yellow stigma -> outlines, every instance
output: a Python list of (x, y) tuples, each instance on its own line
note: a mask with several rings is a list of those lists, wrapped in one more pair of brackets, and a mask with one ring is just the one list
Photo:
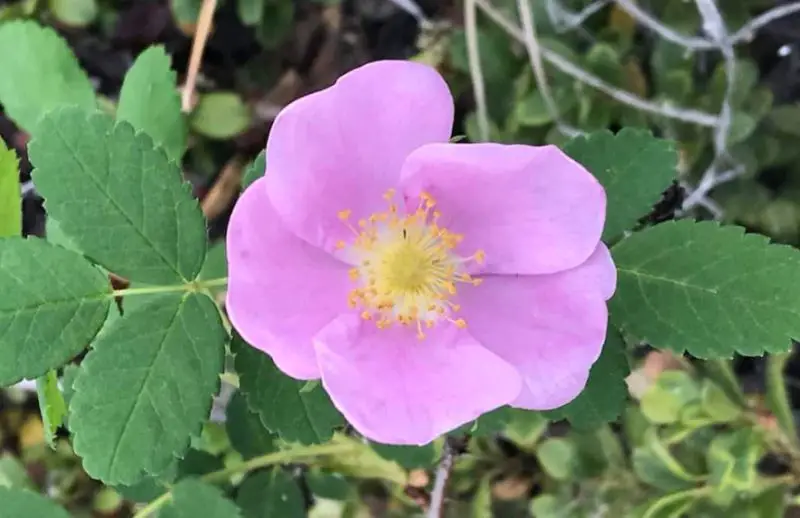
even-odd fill
[(374, 214), (358, 221), (356, 227), (349, 222), (351, 210), (342, 210), (337, 214), (356, 236), (350, 243), (340, 242), (336, 245), (337, 250), (347, 248), (350, 256), (356, 258), (357, 263), (348, 275), (357, 285), (348, 295), (348, 306), (359, 309), (362, 319), (373, 321), (380, 330), (396, 324), (412, 327), (420, 339), (425, 339), (425, 330), (442, 321), (448, 322), (462, 329), (467, 326), (466, 320), (455, 316), (461, 307), (452, 301), (458, 294), (458, 284), (478, 285), (481, 281), (466, 273), (465, 265), (470, 262), (483, 263), (486, 254), (480, 250), (465, 259), (454, 252), (464, 236), (451, 232), (439, 225), (440, 213), (434, 209), (436, 202), (427, 192), (420, 195), (418, 208), (413, 212), (403, 215), (394, 201), (395, 192), (391, 189), (384, 196), (389, 205), (387, 211)]

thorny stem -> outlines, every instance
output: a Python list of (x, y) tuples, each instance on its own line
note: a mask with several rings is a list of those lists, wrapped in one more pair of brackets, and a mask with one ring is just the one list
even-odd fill
[(229, 278), (225, 277), (216, 279), (197, 281), (191, 283), (165, 286), (151, 286), (139, 288), (129, 288), (116, 290), (112, 291), (111, 296), (114, 297), (142, 295), (150, 294), (176, 292), (199, 291), (204, 291), (212, 287), (226, 286)]
[[(208, 483), (219, 483), (227, 481), (234, 475), (250, 472), (268, 466), (293, 462), (298, 462), (315, 457), (342, 453), (353, 452), (354, 446), (349, 444), (325, 444), (297, 448), (268, 454), (252, 459), (239, 465), (210, 473), (203, 476), (199, 479)], [(151, 502), (136, 513), (133, 518), (145, 518), (150, 516), (169, 502), (172, 496), (172, 492), (168, 491)]]
[(426, 518), (442, 518), (444, 515), (444, 502), (447, 483), (451, 473), (455, 460), (456, 453), (451, 438), (447, 437), (444, 444), (442, 456), (437, 468), (435, 478), (434, 487), (431, 494), (430, 505)]

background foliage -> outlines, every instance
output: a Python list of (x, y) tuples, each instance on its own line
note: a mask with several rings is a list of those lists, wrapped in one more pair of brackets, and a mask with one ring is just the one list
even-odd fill
[[(432, 480), (449, 471), (447, 516), (551, 517), (630, 516), (651, 518), (684, 516), (781, 517), (793, 511), (800, 466), (792, 388), (791, 339), (800, 336), (798, 298), (792, 288), (800, 260), (796, 249), (718, 222), (663, 222), (677, 215), (734, 223), (788, 245), (797, 245), (800, 222), (796, 192), (800, 117), (793, 63), (796, 41), (789, 17), (759, 24), (772, 1), (545, 1), (528, 2), (467, 0), (463, 4), (368, 1), (227, 0), (219, 2), (198, 85), (182, 104), (181, 95), (202, 1), (130, 2), (27, 0), (0, 7), (0, 48), (19, 52), (0, 52), (0, 133), (7, 144), (0, 151), (0, 236), (0, 292), (11, 295), (0, 302), (0, 385), (33, 379), (0, 395), (0, 518), (158, 515), (164, 517), (420, 516), (441, 498)], [(354, 436), (319, 385), (287, 379), (270, 360), (228, 333), (217, 309), (225, 274), (223, 231), (235, 194), (264, 171), (263, 144), (270, 122), (280, 107), (367, 59), (413, 58), (438, 67), (458, 98), (457, 132), (472, 140), (558, 144), (595, 174), (610, 194), (605, 236), (619, 268), (619, 290), (611, 302), (612, 328), (585, 392), (566, 407), (542, 414), (503, 408), (419, 449), (373, 444)], [(19, 174), (23, 187), (23, 222), (12, 208), (20, 203)], [(20, 233), (48, 240), (21, 240)]]

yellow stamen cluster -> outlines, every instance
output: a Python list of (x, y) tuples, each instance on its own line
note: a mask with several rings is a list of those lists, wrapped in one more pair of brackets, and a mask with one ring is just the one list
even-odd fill
[(453, 300), (458, 295), (458, 284), (478, 285), (480, 281), (466, 272), (464, 265), (472, 261), (483, 263), (485, 256), (481, 250), (464, 259), (453, 251), (463, 239), (462, 235), (453, 233), (439, 225), (440, 214), (435, 208), (436, 202), (428, 193), (421, 193), (417, 210), (407, 214), (401, 213), (394, 201), (395, 192), (391, 189), (384, 196), (388, 203), (388, 210), (358, 221), (353, 225), (350, 220), (351, 210), (339, 211), (339, 217), (356, 235), (351, 243), (339, 242), (337, 248), (348, 249), (348, 255), (356, 258), (357, 264), (350, 271), (350, 277), (358, 285), (348, 294), (348, 304), (352, 309), (360, 308), (362, 319), (373, 320), (378, 328), (383, 329), (393, 325), (416, 326), (417, 336), (422, 340), (425, 336), (424, 329), (433, 327), (439, 321), (449, 322), (461, 328), (466, 327), (466, 320), (454, 317), (460, 308)]

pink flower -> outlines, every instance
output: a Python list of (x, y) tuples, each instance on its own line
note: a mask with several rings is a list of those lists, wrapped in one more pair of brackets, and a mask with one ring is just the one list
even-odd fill
[(232, 323), (247, 342), (270, 355), (279, 368), (296, 379), (320, 379), (336, 406), (363, 435), (383, 443), (423, 444), (506, 403), (530, 409), (553, 409), (573, 400), (585, 386), (590, 368), (601, 352), (607, 325), (607, 302), (616, 287), (616, 272), (607, 249), (600, 241), (606, 202), (604, 190), (590, 173), (553, 146), (450, 144), (454, 107), (446, 82), (431, 68), (410, 62), (385, 61), (369, 64), (343, 76), (334, 86), (292, 102), (276, 119), (267, 144), (267, 174), (246, 190), (233, 211), (228, 234), (229, 281), (227, 306)]

